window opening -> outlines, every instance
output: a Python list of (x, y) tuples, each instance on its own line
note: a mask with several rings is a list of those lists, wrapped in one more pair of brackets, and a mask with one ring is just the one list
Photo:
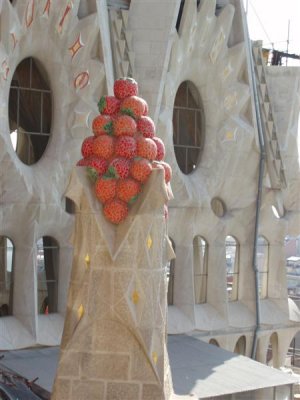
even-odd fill
[(38, 314), (45, 314), (57, 312), (57, 301), (58, 279), (58, 268), (59, 250), (58, 243), (51, 237), (45, 236), (37, 241), (37, 269), (38, 291)]
[[(175, 272), (175, 260), (177, 259), (173, 259), (169, 261), (167, 265), (167, 285), (168, 289), (167, 296), (168, 305), (173, 305), (174, 303), (174, 292)], [(174, 252), (176, 252), (175, 244), (174, 241), (170, 238), (169, 238), (172, 244)]]
[(213, 345), (217, 347), (220, 347), (219, 344), (216, 339), (213, 338), (209, 340), (209, 344)]
[(193, 243), (193, 255), (194, 265), (193, 263), (194, 271), (194, 286), (195, 304), (201, 304), (207, 302), (207, 290), (208, 268), (208, 245), (205, 239), (200, 236), (195, 236)]
[(12, 144), (19, 158), (24, 164), (31, 165), (37, 162), (43, 155), (49, 141), (51, 129), (52, 111), (52, 97), (48, 82), (47, 75), (40, 62), (31, 57), (25, 59), (17, 66), (12, 79), (9, 96), (9, 122)]
[(69, 214), (73, 214), (71, 215), (75, 214), (76, 210), (76, 206), (74, 201), (67, 197), (65, 199), (65, 211)]
[(242, 355), (245, 355), (246, 353), (246, 338), (245, 336), (241, 336), (236, 343), (235, 347), (234, 352), (235, 353)]
[(273, 205), (271, 207), (273, 214), (277, 220), (278, 219), (279, 219), (285, 216), (285, 211), (283, 206), (281, 209), (277, 206)]
[(277, 368), (279, 367), (278, 362), (278, 336), (276, 332), (274, 332), (270, 337), (269, 345), (267, 351), (266, 357), (266, 361), (267, 365)]
[(14, 260), (14, 246), (12, 241), (8, 238), (4, 236), (0, 236), (0, 317), (12, 315), (13, 303), (13, 282)]
[(234, 301), (238, 299), (238, 289), (239, 267), (239, 246), (235, 238), (231, 236), (227, 236), (225, 241), (226, 255), (226, 260), (227, 282), (227, 293), (229, 301)]
[(184, 81), (179, 87), (175, 98), (173, 114), (173, 140), (176, 159), (179, 167), (183, 173), (188, 174), (194, 171), (199, 163), (204, 144), (204, 112), (200, 95), (195, 85), (189, 81)]
[(292, 340), (289, 347), (287, 355), (287, 365), (289, 365), (293, 366), (297, 368), (300, 368), (300, 334), (298, 331), (297, 333)]
[(257, 253), (256, 252), (257, 259), (257, 263), (259, 274), (258, 272), (259, 280), (259, 295), (261, 299), (263, 299), (267, 297), (268, 287), (268, 276), (269, 268), (268, 264), (269, 252), (269, 244), (267, 240), (263, 236), (259, 236), (258, 238)]
[(288, 296), (292, 299), (297, 302), (300, 300), (300, 236), (286, 236), (284, 241), (285, 251), (286, 264), (287, 284)]

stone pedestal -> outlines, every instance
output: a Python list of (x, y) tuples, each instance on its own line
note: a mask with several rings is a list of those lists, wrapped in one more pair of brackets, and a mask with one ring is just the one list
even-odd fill
[(126, 221), (116, 228), (104, 219), (101, 208), (92, 191), (92, 187), (85, 175), (85, 168), (78, 167), (74, 173), (67, 196), (75, 201), (77, 208), (73, 239), (74, 251), (74, 259), (68, 297), (68, 303), (59, 362), (52, 400), (163, 400), (170, 399), (172, 395), (172, 384), (165, 339), (166, 335), (166, 245), (166, 230), (163, 207), (168, 198), (167, 192), (163, 179), (163, 170), (157, 170), (153, 172), (140, 197), (132, 208)]

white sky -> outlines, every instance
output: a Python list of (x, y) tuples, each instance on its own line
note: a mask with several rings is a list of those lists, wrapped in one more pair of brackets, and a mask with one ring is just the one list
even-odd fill
[[(300, 0), (243, 0), (245, 5), (245, 9), (248, 10), (247, 16), (249, 32), (251, 40), (262, 40), (264, 48), (273, 48), (277, 50), (287, 51), (287, 46), (288, 32), (289, 30), (289, 39), (288, 52), (300, 55)], [(288, 59), (287, 65), (300, 67), (300, 60)], [(298, 152), (300, 156), (300, 115), (299, 113), (298, 128)], [(286, 60), (283, 58), (284, 66)]]
[[(282, 1), (278, 0), (244, 0), (245, 8), (248, 2), (248, 22), (250, 37), (253, 40), (262, 40), (265, 48), (272, 48), (272, 42), (275, 49), (285, 51), (287, 50), (288, 28), (288, 24), (290, 20), (289, 39), (289, 53), (300, 54), (300, 0), (286, 0)], [(294, 61), (294, 65), (300, 66), (300, 62)], [(288, 65), (292, 65), (292, 60), (289, 60)]]

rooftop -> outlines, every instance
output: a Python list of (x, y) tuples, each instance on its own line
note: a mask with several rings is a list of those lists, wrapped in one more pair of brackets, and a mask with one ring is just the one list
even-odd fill
[[(186, 395), (193, 395), (200, 400), (209, 397), (256, 390), (262, 388), (289, 385), (299, 382), (299, 376), (291, 375), (267, 366), (246, 357), (236, 354), (206, 343), (194, 337), (183, 335), (168, 335), (168, 346), (174, 389), (176, 394), (175, 398), (179, 400), (184, 399)], [(2, 352), (3, 358), (0, 365), (4, 366), (20, 374), (30, 380), (39, 377), (37, 384), (51, 393), (59, 355), (59, 347), (49, 347), (47, 348), (35, 348)]]

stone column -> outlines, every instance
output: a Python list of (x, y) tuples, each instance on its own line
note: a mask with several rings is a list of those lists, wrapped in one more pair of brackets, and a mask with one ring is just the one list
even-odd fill
[(166, 230), (163, 207), (168, 198), (167, 189), (164, 183), (162, 170), (154, 170), (140, 197), (132, 208), (125, 222), (116, 227), (107, 222), (102, 215), (101, 207), (92, 192), (90, 183), (85, 176), (84, 168), (76, 167), (67, 196), (73, 199), (77, 206), (75, 229), (73, 236), (74, 256), (65, 324), (57, 373), (51, 400), (166, 400), (172, 397), (172, 384), (166, 345), (166, 303), (165, 244)]

